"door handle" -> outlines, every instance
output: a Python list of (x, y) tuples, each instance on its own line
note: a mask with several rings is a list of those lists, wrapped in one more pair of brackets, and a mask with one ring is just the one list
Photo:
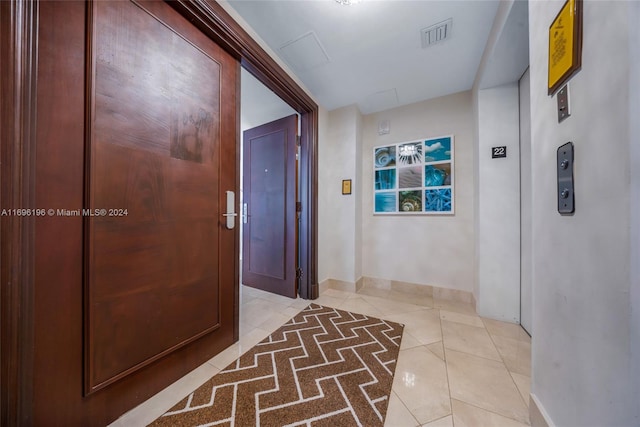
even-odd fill
[(238, 214), (235, 211), (235, 193), (232, 191), (226, 191), (226, 202), (227, 200), (226, 212), (221, 215), (226, 218), (226, 225), (227, 229), (235, 229), (235, 218)]
[(245, 225), (248, 221), (248, 207), (247, 203), (243, 203), (243, 213), (242, 215), (243, 219), (243, 223), (245, 223)]

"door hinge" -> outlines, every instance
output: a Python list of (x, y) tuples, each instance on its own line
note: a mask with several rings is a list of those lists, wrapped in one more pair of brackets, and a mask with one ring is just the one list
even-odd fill
[(296, 202), (296, 212), (302, 212), (302, 203), (300, 202)]
[(303, 274), (303, 270), (299, 268), (297, 268), (296, 271), (296, 278), (298, 279), (302, 278)]
[(302, 136), (298, 135), (296, 137), (296, 144), (297, 146), (301, 146), (301, 137)]

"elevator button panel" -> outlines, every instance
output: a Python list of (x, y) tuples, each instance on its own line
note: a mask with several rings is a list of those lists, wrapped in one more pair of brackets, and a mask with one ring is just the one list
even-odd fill
[(572, 142), (568, 142), (557, 149), (557, 189), (558, 211), (561, 214), (574, 214), (575, 206), (573, 170), (574, 154), (574, 147)]

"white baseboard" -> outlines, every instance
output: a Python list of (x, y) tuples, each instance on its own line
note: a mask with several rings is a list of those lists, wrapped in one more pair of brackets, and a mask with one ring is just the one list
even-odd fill
[(346, 281), (334, 279), (326, 279), (319, 284), (320, 294), (328, 289), (333, 289), (357, 293), (364, 287), (368, 287), (388, 290), (392, 290), (411, 294), (432, 296), (437, 299), (447, 300), (472, 304), (475, 308), (475, 300), (472, 292), (445, 288), (434, 286), (384, 279), (380, 279), (363, 276), (355, 282)]
[(320, 294), (328, 289), (333, 289), (357, 293), (363, 286), (363, 278), (359, 278), (357, 282), (352, 282), (334, 279), (327, 279), (321, 282), (319, 286)]
[(551, 419), (541, 403), (535, 394), (531, 393), (530, 396), (530, 403), (529, 407), (531, 427), (555, 427), (555, 424), (551, 420)]

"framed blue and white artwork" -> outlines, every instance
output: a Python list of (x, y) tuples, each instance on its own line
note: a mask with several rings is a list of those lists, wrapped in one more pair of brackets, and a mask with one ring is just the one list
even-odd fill
[(373, 151), (374, 175), (374, 214), (384, 215), (395, 214), (450, 215), (454, 214), (454, 135), (424, 139), (376, 147)]

